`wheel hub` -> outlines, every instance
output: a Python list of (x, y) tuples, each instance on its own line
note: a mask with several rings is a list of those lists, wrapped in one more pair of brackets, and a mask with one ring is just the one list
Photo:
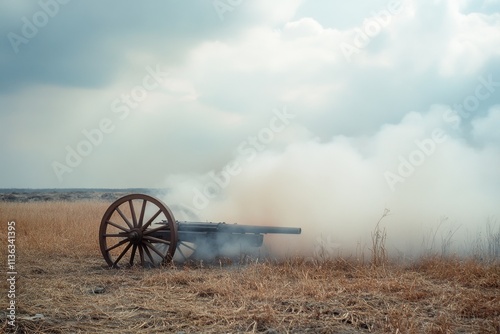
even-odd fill
[(128, 237), (130, 241), (134, 244), (140, 244), (142, 241), (142, 236), (143, 238), (142, 231), (139, 229), (135, 229), (130, 232), (129, 233)]

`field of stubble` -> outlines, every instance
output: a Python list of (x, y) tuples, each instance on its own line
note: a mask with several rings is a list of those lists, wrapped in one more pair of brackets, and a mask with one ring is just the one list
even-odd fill
[(400, 264), (384, 263), (375, 267), (369, 263), (358, 263), (348, 257), (312, 262), (297, 257), (284, 260), (246, 259), (246, 263), (196, 263), (153, 269), (134, 268), (117, 270), (106, 268), (98, 247), (98, 228), (101, 216), (111, 202), (102, 200), (79, 200), (75, 201), (0, 202), (0, 214), (2, 219), (1, 244), (2, 264), (7, 260), (7, 220), (16, 220), (16, 327), (12, 328), (7, 322), (8, 286), (5, 278), (0, 285), (0, 331), (22, 333), (500, 333), (500, 264), (436, 257), (422, 258), (412, 263)]

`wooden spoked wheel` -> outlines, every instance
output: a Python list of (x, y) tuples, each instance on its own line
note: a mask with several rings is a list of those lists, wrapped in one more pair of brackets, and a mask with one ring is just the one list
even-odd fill
[(108, 265), (113, 268), (133, 266), (139, 264), (144, 267), (154, 267), (171, 262), (177, 247), (177, 225), (173, 215), (169, 208), (159, 200), (150, 196), (142, 194), (132, 194), (123, 197), (112, 203), (105, 213), (101, 221), (99, 233), (100, 248), (103, 256)]
[(179, 240), (178, 244), (177, 242), (177, 247), (175, 256), (173, 260), (177, 263), (183, 263), (191, 260), (195, 260), (197, 258), (195, 257), (197, 246), (195, 243), (191, 242), (183, 241)]

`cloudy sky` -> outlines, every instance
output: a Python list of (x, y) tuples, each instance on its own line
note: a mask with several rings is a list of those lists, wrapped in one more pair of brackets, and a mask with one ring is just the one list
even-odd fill
[(150, 1), (143, 3), (128, 1), (83, 1), (55, 0), (23, 1), (5, 0), (0, 5), (1, 38), (0, 47), (0, 188), (146, 187), (173, 188), (192, 207), (201, 209), (218, 196), (245, 203), (270, 195), (278, 205), (292, 205), (282, 196), (296, 194), (290, 201), (303, 202), (312, 196), (318, 201), (305, 210), (340, 202), (343, 210), (354, 210), (364, 203), (380, 214), (386, 206), (411, 208), (436, 207), (433, 220), (457, 206), (469, 206), (481, 214), (481, 221), (497, 213), (500, 199), (500, 0), (381, 0), (373, 1), (295, 0), (246, 0)]

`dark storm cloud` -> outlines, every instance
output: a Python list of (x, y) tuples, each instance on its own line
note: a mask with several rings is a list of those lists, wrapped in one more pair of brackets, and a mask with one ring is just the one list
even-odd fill
[(66, 5), (55, 0), (40, 0), (38, 5), (20, 9), (7, 4), (0, 5), (0, 19), (4, 23), (0, 29), (1, 40), (0, 45), (0, 91), (13, 90), (34, 84), (49, 84), (66, 86), (101, 87), (111, 83), (117, 74), (129, 65), (125, 56), (131, 50), (139, 50), (145, 53), (151, 52), (160, 54), (164, 62), (181, 62), (190, 46), (207, 38), (222, 37), (230, 31), (233, 35), (239, 26), (229, 21), (222, 24), (210, 2), (158, 1), (143, 3), (116, 1), (99, 2), (95, 1), (69, 1)]

